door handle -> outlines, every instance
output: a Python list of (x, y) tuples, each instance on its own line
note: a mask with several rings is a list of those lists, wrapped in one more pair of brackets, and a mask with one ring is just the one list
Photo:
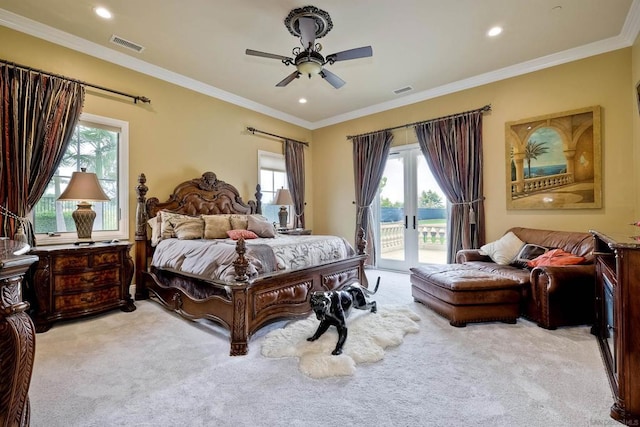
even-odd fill
[(416, 227), (416, 217), (414, 214), (413, 219), (413, 228), (415, 231)]
[(409, 228), (408, 227), (408, 216), (405, 215), (405, 229)]

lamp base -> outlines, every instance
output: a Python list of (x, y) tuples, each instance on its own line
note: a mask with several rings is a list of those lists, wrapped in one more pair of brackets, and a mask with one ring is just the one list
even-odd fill
[(91, 204), (85, 201), (83, 201), (77, 204), (77, 209), (71, 213), (75, 224), (79, 242), (90, 241), (92, 244), (91, 235), (94, 222), (97, 213), (91, 209)]
[(280, 228), (286, 229), (287, 227), (288, 214), (287, 207), (285, 206), (281, 206), (279, 212), (278, 211), (279, 222)]

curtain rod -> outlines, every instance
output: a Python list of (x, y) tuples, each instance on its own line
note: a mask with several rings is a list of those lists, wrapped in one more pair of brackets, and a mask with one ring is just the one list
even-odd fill
[(0, 64), (4, 64), (14, 68), (18, 68), (29, 71), (35, 72), (49, 76), (59, 78), (64, 80), (81, 84), (81, 85), (91, 87), (100, 90), (108, 92), (113, 93), (126, 97), (132, 98), (137, 105), (138, 101), (145, 103), (150, 103), (151, 101), (148, 97), (132, 95), (126, 93), (101, 86), (96, 85), (79, 80), (71, 78), (57, 74), (52, 73), (39, 69), (33, 68), (28, 66), (17, 64), (0, 58)]
[(491, 104), (488, 104), (480, 108), (459, 113), (457, 113), (437, 118), (416, 122), (406, 124), (388, 128), (375, 131), (352, 136), (347, 136), (347, 139), (351, 139), (372, 134), (410, 127), (414, 127), (425, 123), (434, 122), (461, 116), (480, 111), (481, 112), (491, 111)]
[(247, 127), (247, 130), (251, 132), (253, 134), (258, 133), (267, 135), (275, 137), (284, 140), (286, 140), (302, 144), (309, 147), (309, 143), (288, 138), (278, 135), (263, 131), (256, 129), (252, 127)]

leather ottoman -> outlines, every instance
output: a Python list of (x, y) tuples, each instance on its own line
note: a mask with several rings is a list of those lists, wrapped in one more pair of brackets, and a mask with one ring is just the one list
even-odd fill
[(412, 295), (416, 301), (421, 302), (449, 320), (452, 326), (463, 327), (470, 322), (478, 322), (499, 321), (507, 323), (515, 323), (520, 314), (520, 304), (522, 296), (522, 285), (515, 280), (493, 273), (480, 271), (475, 268), (461, 264), (429, 264), (411, 269)]

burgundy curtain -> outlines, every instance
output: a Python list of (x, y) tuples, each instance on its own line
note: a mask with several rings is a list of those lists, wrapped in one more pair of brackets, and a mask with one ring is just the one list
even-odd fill
[(367, 264), (374, 265), (376, 258), (374, 239), (375, 229), (369, 225), (373, 223), (373, 215), (370, 207), (376, 195), (383, 174), (393, 138), (391, 131), (383, 131), (375, 133), (352, 138), (353, 144), (354, 178), (357, 210), (356, 217), (356, 244), (358, 231), (362, 228), (367, 242), (368, 255)]
[(294, 205), (294, 215), (293, 228), (305, 228), (304, 208), (306, 204), (305, 201), (305, 181), (304, 158), (304, 145), (298, 142), (286, 140), (284, 141), (285, 165), (287, 177), (287, 181)]
[(482, 168), (482, 113), (484, 109), (474, 111), (427, 122), (416, 126), (416, 132), (421, 150), (434, 176), (450, 204), (449, 224), (447, 234), (447, 263), (455, 262), (455, 255), (459, 249), (477, 248), (485, 243), (484, 207)]
[(84, 87), (79, 83), (13, 67), (9, 65), (0, 65), (0, 145), (2, 152), (0, 159), (0, 205), (4, 207), (0, 214), (2, 228), (0, 232), (3, 236), (14, 237), (19, 228), (20, 222), (24, 223), (27, 243), (35, 247), (35, 241), (32, 224), (25, 218), (42, 196), (48, 184), (62, 159), (82, 109), (84, 98)]

